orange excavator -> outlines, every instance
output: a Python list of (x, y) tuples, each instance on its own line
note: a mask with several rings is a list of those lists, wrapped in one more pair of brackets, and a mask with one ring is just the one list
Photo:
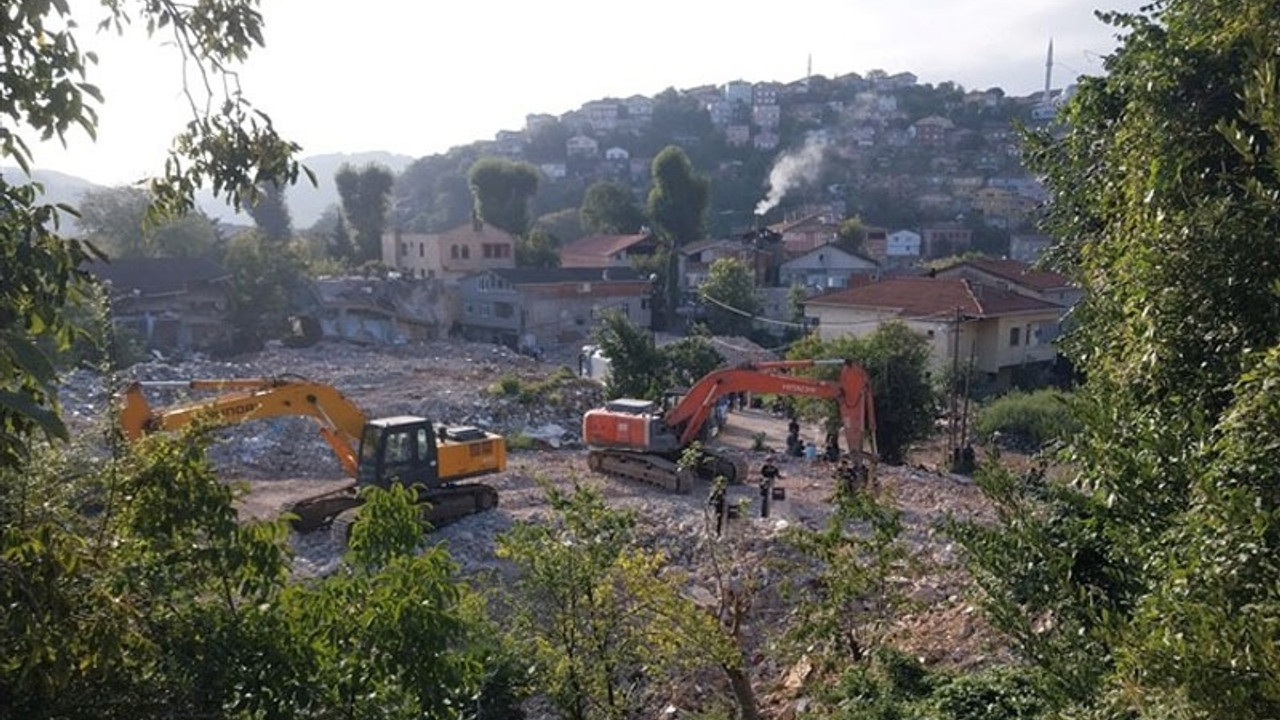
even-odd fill
[[(835, 399), (840, 411), (847, 449), (857, 467), (875, 458), (875, 416), (870, 380), (865, 370), (852, 362), (838, 359), (764, 362), (713, 371), (696, 382), (677, 403), (663, 413), (652, 400), (618, 399), (584, 414), (583, 437), (590, 450), (587, 463), (593, 471), (633, 478), (683, 493), (692, 489), (693, 477), (676, 466), (682, 455), (696, 440), (704, 439), (718, 399), (741, 392)], [(707, 475), (724, 477), (728, 482), (745, 481), (743, 468), (727, 457), (708, 451), (698, 466)], [(831, 381), (792, 374), (797, 371), (826, 365), (841, 365), (839, 379)]]
[[(435, 425), (423, 417), (407, 416), (370, 419), (336, 388), (292, 375), (269, 378), (219, 379), (130, 383), (119, 395), (119, 419), (123, 434), (134, 441), (150, 432), (178, 429), (204, 417), (223, 424), (283, 416), (308, 416), (316, 422), (320, 433), (354, 482), (337, 490), (301, 500), (284, 509), (295, 517), (293, 526), (301, 531), (313, 530), (342, 517), (344, 527), (360, 504), (357, 489), (368, 484), (386, 488), (395, 483), (417, 486), (420, 500), (431, 507), (424, 517), (436, 526), (497, 506), (497, 491), (487, 485), (457, 481), (506, 470), (506, 451), (504, 437), (472, 427)], [(152, 408), (143, 389), (159, 387), (220, 392), (216, 396), (166, 408)]]

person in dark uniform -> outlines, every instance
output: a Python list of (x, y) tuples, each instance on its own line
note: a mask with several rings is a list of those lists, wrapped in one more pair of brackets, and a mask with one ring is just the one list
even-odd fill
[(824, 459), (829, 462), (835, 462), (840, 459), (839, 438), (839, 433), (835, 431), (831, 431), (826, 434), (826, 439), (824, 455)]
[(761, 518), (769, 517), (774, 486), (780, 475), (780, 471), (776, 463), (776, 458), (772, 454), (766, 458), (761, 468), (760, 494), (761, 498)]
[(788, 455), (795, 457), (801, 457), (803, 454), (803, 445), (799, 440), (800, 425), (796, 417), (792, 416), (788, 425), (788, 433), (786, 442)]
[(727, 509), (726, 496), (726, 488), (723, 482), (716, 481), (712, 486), (708, 497), (707, 504), (711, 508), (715, 515), (717, 538), (722, 534)]

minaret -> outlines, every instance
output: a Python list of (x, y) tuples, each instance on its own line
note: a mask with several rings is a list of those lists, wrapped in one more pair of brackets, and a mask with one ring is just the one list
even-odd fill
[(1049, 42), (1047, 54), (1046, 65), (1045, 81), (1043, 99), (1043, 103), (1047, 105), (1050, 101), (1051, 83), (1051, 78), (1053, 62), (1053, 41), (1051, 37)]
[(812, 56), (811, 52), (808, 56), (806, 74), (806, 80), (812, 77)]

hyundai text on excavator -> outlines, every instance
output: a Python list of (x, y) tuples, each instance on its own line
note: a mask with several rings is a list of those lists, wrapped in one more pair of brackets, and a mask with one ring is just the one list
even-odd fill
[[(342, 515), (344, 527), (361, 502), (357, 488), (373, 484), (385, 488), (395, 483), (417, 487), (420, 501), (431, 504), (424, 517), (437, 527), (462, 517), (496, 507), (499, 496), (492, 487), (477, 483), (459, 484), (460, 480), (505, 471), (506, 453), (504, 437), (469, 426), (438, 426), (423, 417), (407, 416), (367, 419), (364, 413), (334, 387), (289, 375), (271, 378), (213, 379), (130, 383), (120, 394), (120, 425), (127, 439), (136, 440), (149, 432), (178, 429), (204, 416), (225, 424), (282, 416), (309, 416), (354, 482), (337, 490), (306, 498), (284, 508), (295, 517), (292, 524), (300, 531), (314, 530)], [(167, 408), (152, 408), (143, 393), (147, 386), (218, 391), (219, 395)]]
[[(680, 492), (690, 491), (693, 478), (676, 468), (681, 455), (694, 441), (704, 438), (718, 399), (737, 392), (813, 397), (836, 400), (840, 412), (848, 451), (858, 465), (875, 458), (875, 415), (870, 380), (863, 367), (838, 359), (763, 362), (716, 370), (699, 379), (673, 407), (662, 413), (652, 401), (619, 398), (586, 413), (583, 419), (583, 439), (590, 449), (588, 464), (591, 470), (636, 479)], [(729, 458), (709, 452), (701, 466), (711, 474), (723, 476), (728, 482), (745, 481), (742, 469)], [(838, 380), (830, 381), (792, 374), (793, 371), (835, 364), (842, 365)]]

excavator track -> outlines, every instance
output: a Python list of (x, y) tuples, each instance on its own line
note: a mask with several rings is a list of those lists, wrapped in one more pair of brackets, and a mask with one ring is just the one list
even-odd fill
[[(465, 484), (420, 490), (419, 501), (423, 503), (423, 518), (434, 528), (439, 528), (467, 516), (487, 511), (498, 505), (498, 491), (491, 486), (480, 484)], [(351, 485), (331, 492), (304, 499), (285, 507), (283, 511), (292, 515), (292, 527), (299, 532), (310, 532), (335, 523), (341, 526), (330, 531), (344, 540), (362, 502), (356, 494), (355, 486)]]
[(608, 450), (591, 450), (588, 455), (588, 468), (594, 472), (632, 479), (678, 493), (688, 493), (692, 491), (693, 479), (691, 475), (680, 470), (675, 462), (658, 455)]
[(430, 509), (424, 509), (423, 517), (436, 529), (468, 516), (481, 513), (494, 508), (498, 505), (498, 493), (495, 488), (482, 484), (467, 484), (431, 489), (422, 493), (419, 500), (430, 504)]
[(701, 466), (697, 472), (679, 469), (676, 462), (660, 455), (613, 450), (591, 450), (588, 456), (588, 468), (594, 472), (632, 479), (679, 493), (690, 493), (697, 479), (712, 480), (718, 476), (724, 477), (727, 483), (744, 482), (748, 476), (748, 468), (744, 462), (721, 454), (710, 452), (705, 454)]

